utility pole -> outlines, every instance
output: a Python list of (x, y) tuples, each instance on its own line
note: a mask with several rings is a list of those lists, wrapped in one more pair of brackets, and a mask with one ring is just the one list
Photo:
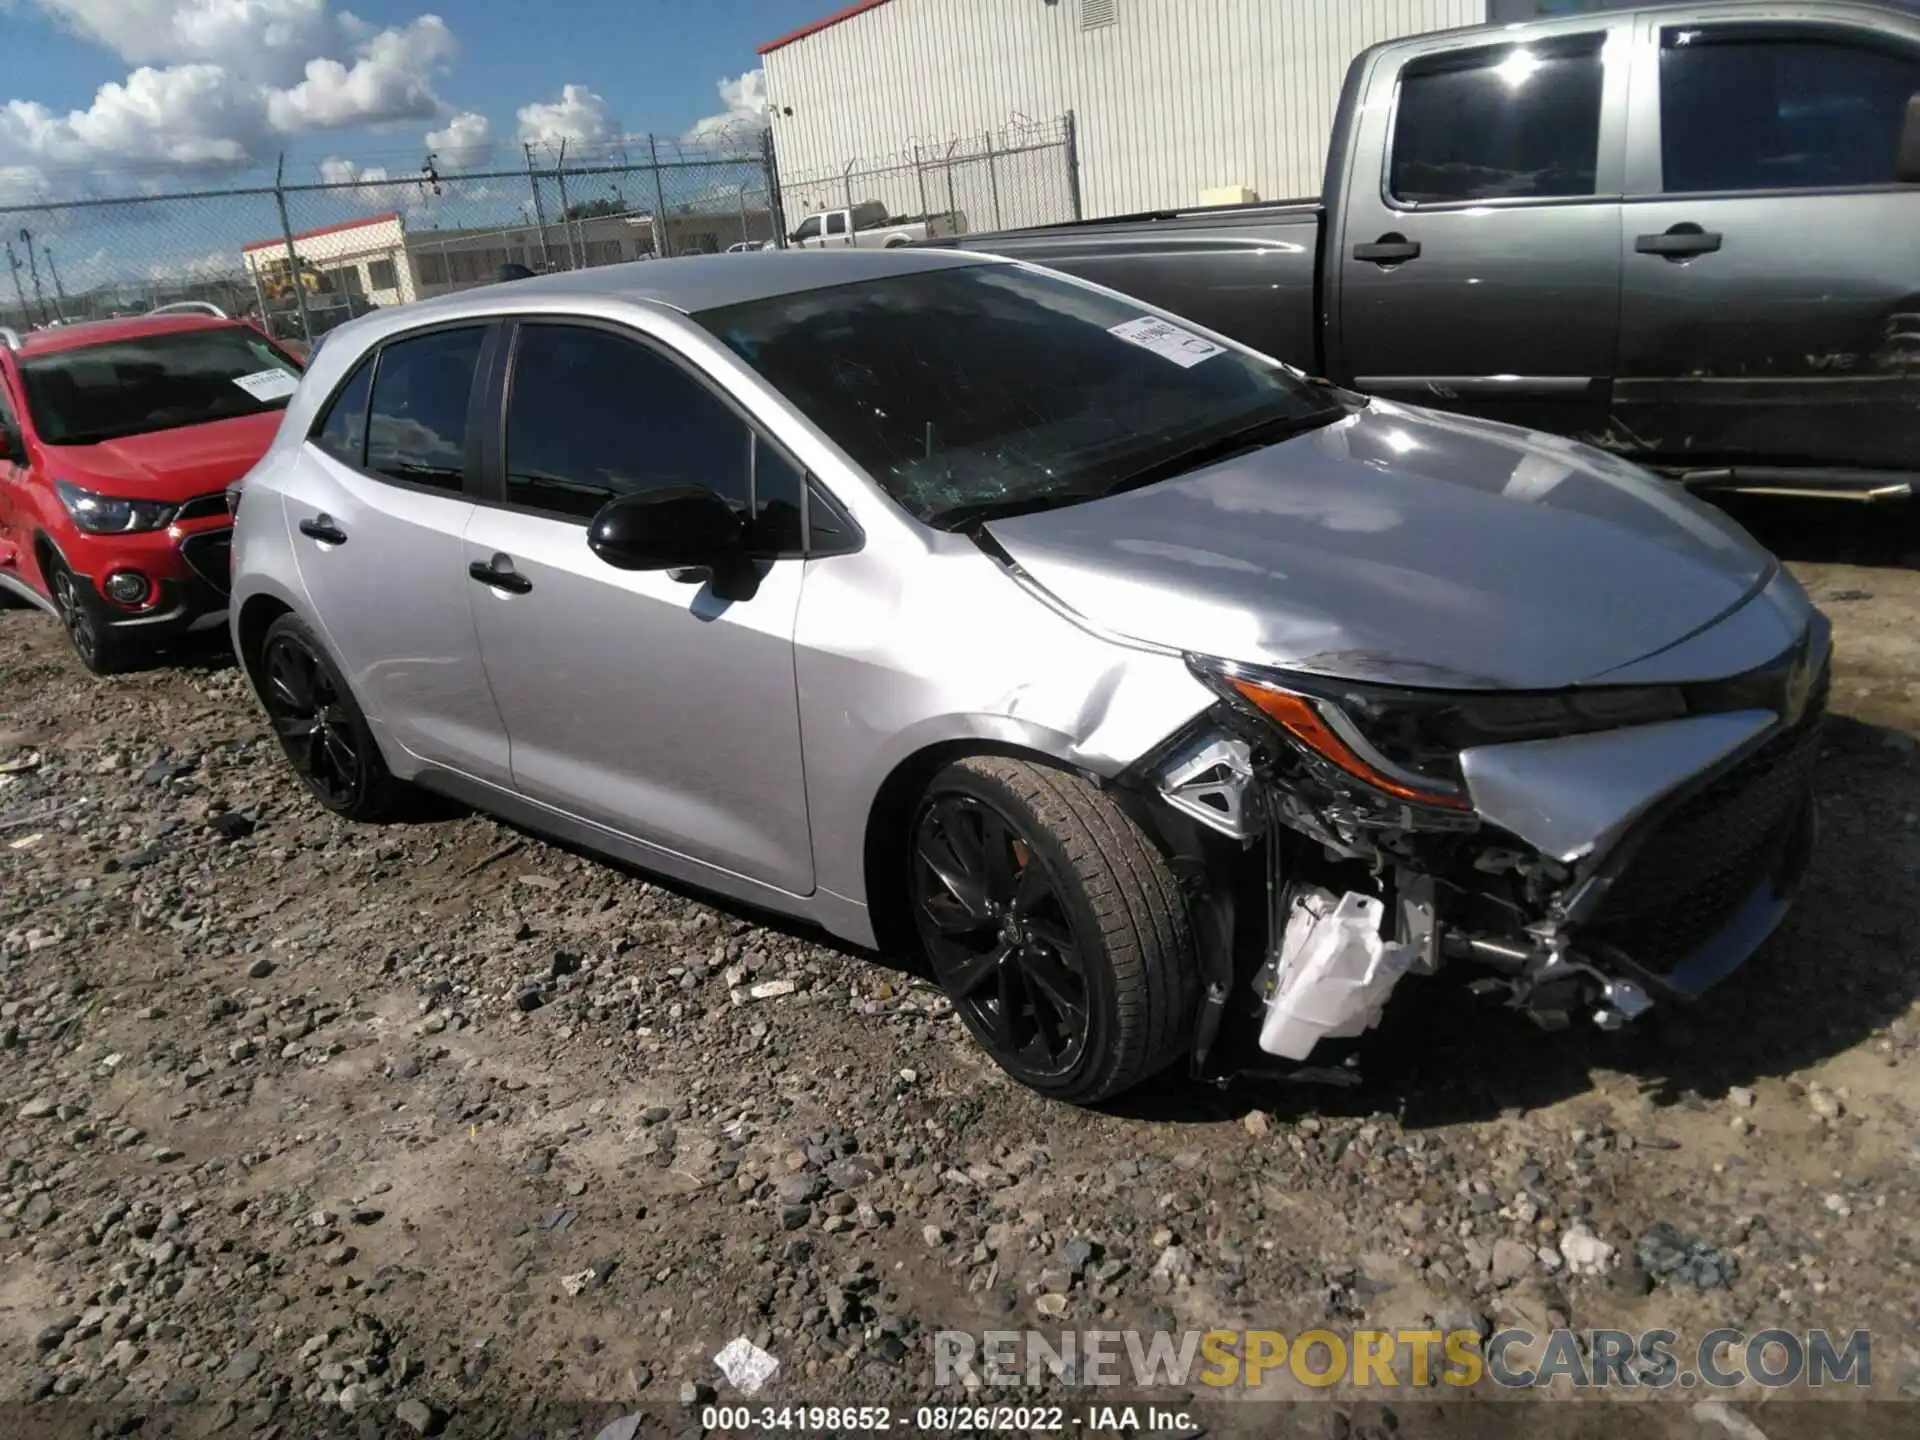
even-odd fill
[(313, 334), (305, 294), (304, 278), (288, 216), (283, 185), (284, 165), (284, 151), (277, 162), (274, 195), (287, 255), (290, 276), (303, 338), (310, 351), (313, 341)]
[(21, 267), (10, 240), (5, 242), (5, 252), (23, 325), (30, 325), (30, 313), (20, 276)]
[(533, 158), (533, 142), (529, 141), (523, 144), (534, 207), (534, 215), (539, 229), (543, 267), (549, 271), (553, 268), (543, 204)]
[(63, 323), (66, 319), (64, 314), (65, 294), (50, 249), (43, 240), (41, 248), (43, 257), (46, 261), (55, 292), (55, 307), (56, 315)]
[(41, 323), (45, 324), (50, 318), (40, 281), (31, 232), (23, 226), (18, 234), (27, 253), (28, 266), (36, 307), (40, 314)]
[(667, 232), (668, 224), (660, 164), (655, 137), (649, 132), (648, 143), (655, 193), (655, 214), (657, 218), (657, 233), (654, 238), (654, 249), (656, 258), (671, 258), (672, 251)]
[(562, 206), (562, 220), (567, 246), (570, 270), (584, 268), (584, 256), (576, 251), (576, 224), (568, 196), (564, 166), (567, 142), (563, 137), (560, 143), (556, 166), (557, 183)]

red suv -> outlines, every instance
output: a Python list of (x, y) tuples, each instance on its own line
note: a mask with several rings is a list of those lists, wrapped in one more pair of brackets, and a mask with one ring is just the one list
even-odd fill
[(224, 620), (229, 582), (230, 515), (224, 491), (253, 466), (269, 446), (302, 369), (299, 362), (254, 328), (209, 306), (187, 305), (132, 318), (83, 323), (20, 335), (0, 328), (0, 588), (59, 617), (81, 661), (96, 674), (114, 673), (140, 661), (157, 646), (188, 631), (217, 627)]

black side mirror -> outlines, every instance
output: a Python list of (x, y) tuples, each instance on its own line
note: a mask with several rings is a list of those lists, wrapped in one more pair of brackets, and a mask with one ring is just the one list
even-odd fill
[(12, 463), (25, 464), (26, 458), (23, 440), (20, 432), (8, 425), (0, 424), (0, 463)]
[(1895, 180), (1900, 183), (1920, 183), (1920, 91), (1909, 98), (1895, 161)]
[(663, 489), (615, 498), (602, 507), (589, 524), (588, 547), (606, 564), (624, 570), (673, 570), (720, 566), (741, 557), (745, 536), (743, 522), (733, 507), (711, 490), (693, 486)]

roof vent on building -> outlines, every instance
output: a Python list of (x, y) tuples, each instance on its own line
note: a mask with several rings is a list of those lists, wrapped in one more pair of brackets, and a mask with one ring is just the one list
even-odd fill
[(1103, 27), (1115, 24), (1117, 17), (1117, 0), (1079, 0), (1079, 9), (1080, 28), (1084, 31)]

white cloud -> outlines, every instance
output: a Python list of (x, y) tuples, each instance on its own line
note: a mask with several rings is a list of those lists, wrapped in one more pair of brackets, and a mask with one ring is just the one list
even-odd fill
[(322, 182), (328, 185), (353, 186), (352, 195), (369, 203), (384, 203), (390, 200), (395, 192), (389, 172), (381, 166), (362, 167), (352, 160), (336, 157), (328, 157), (320, 162), (319, 171)]
[(350, 16), (329, 14), (327, 0), (35, 0), (39, 7), (83, 39), (108, 48), (131, 66), (205, 61), (219, 64), (232, 75), (283, 86), (298, 79), (307, 58), (330, 53), (361, 38)]
[(716, 89), (724, 109), (719, 113), (702, 118), (687, 131), (685, 138), (691, 142), (709, 141), (765, 128), (767, 121), (767, 101), (764, 70), (756, 68), (733, 78), (717, 81)]
[(486, 116), (477, 112), (467, 111), (452, 116), (443, 128), (428, 131), (424, 138), (427, 149), (436, 155), (438, 164), (444, 171), (483, 166), (492, 156), (491, 126)]
[(601, 96), (585, 86), (566, 84), (557, 102), (531, 102), (517, 110), (518, 135), (521, 142), (557, 148), (562, 141), (575, 148), (604, 144), (618, 137), (621, 129)]
[(290, 88), (268, 95), (268, 117), (276, 130), (287, 134), (434, 117), (441, 109), (432, 86), (432, 74), (451, 58), (456, 48), (452, 33), (438, 16), (426, 15), (401, 28), (384, 30), (361, 43), (351, 66), (327, 57), (308, 60), (304, 79)]
[(187, 167), (243, 164), (262, 138), (265, 116), (257, 96), (234, 89), (219, 66), (197, 63), (163, 69), (141, 67), (123, 81), (100, 85), (90, 108), (60, 115), (35, 102), (11, 100), (0, 111), (0, 160), (64, 166), (110, 163), (129, 167), (158, 164)]
[(156, 282), (206, 281), (237, 276), (243, 267), (236, 253), (231, 250), (216, 250), (205, 254), (150, 264), (145, 277)]
[(71, 31), (137, 66), (125, 79), (100, 85), (89, 106), (61, 114), (29, 99), (0, 102), (0, 169), (18, 189), (23, 174), (62, 168), (133, 173), (156, 168), (235, 168), (264, 160), (292, 135), (439, 117), (446, 111), (433, 86), (456, 52), (454, 34), (438, 15), (424, 14), (403, 25), (377, 29), (321, 0), (33, 0)]

